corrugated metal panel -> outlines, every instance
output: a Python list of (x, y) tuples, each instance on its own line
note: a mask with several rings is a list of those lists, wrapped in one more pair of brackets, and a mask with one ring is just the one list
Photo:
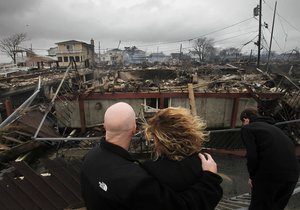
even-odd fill
[[(24, 124), (25, 126), (24, 131), (33, 135), (39, 126), (43, 118), (43, 114), (37, 111), (31, 111), (33, 112), (28, 112), (21, 117), (18, 121), (21, 125)], [(45, 120), (43, 124), (40, 131), (39, 136), (42, 137), (60, 137), (60, 135), (53, 127), (50, 122), (50, 121)], [(20, 126), (20, 130), (22, 130), (22, 126)]]
[(58, 158), (53, 160), (45, 159), (41, 159), (40, 162), (48, 172), (46, 176), (39, 174), (25, 162), (10, 162), (15, 168), (14, 172), (5, 173), (2, 180), (0, 182), (0, 209), (55, 209), (78, 208), (83, 207), (84, 205), (81, 195), (80, 188), (80, 169), (82, 162), (79, 160), (72, 160), (68, 162), (62, 158)]

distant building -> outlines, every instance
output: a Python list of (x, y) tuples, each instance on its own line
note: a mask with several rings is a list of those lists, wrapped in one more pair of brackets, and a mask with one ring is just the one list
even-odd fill
[(123, 64), (123, 51), (117, 48), (115, 49), (110, 50), (105, 53), (101, 55), (101, 63), (104, 64), (108, 65)]
[(47, 49), (48, 53), (48, 56), (55, 57), (56, 57), (56, 54), (58, 50), (58, 47), (54, 47), (50, 48), (48, 51)]
[(16, 51), (16, 62), (17, 66), (22, 67), (26, 67), (26, 62), (27, 60), (32, 58), (38, 55), (35, 53), (30, 49), (21, 48), (17, 50)]
[(132, 47), (125, 47), (124, 53), (123, 57), (125, 64), (140, 63), (142, 63), (146, 61), (147, 60), (146, 56), (146, 52), (143, 51), (138, 49), (138, 48), (134, 46)]
[(35, 53), (30, 49), (20, 49), (17, 51), (16, 58), (16, 62), (17, 66), (22, 67), (27, 67), (30, 69), (39, 69), (52, 68), (56, 66), (57, 64), (57, 59), (52, 57), (38, 55)]
[(70, 63), (71, 61), (75, 61), (76, 65), (79, 67), (89, 67), (94, 66), (95, 62), (95, 61), (94, 40), (92, 39), (90, 44), (87, 44), (87, 43), (74, 40), (56, 43), (58, 45), (58, 49), (56, 53), (56, 58), (57, 56), (59, 66), (63, 67), (67, 67)]
[(170, 54), (171, 58), (171, 61), (174, 63), (180, 62), (182, 59), (182, 53), (172, 53)]
[(195, 51), (190, 51), (188, 54), (192, 61), (199, 62), (200, 62), (200, 58), (197, 52)]
[(153, 53), (149, 55), (148, 61), (151, 63), (158, 62), (162, 63), (165, 62), (169, 62), (171, 57), (169, 56), (167, 56), (162, 52), (158, 53)]
[(57, 65), (57, 58), (46, 56), (36, 56), (32, 58), (31, 58), (26, 61), (26, 67), (28, 67), (34, 69), (46, 69), (55, 68)]

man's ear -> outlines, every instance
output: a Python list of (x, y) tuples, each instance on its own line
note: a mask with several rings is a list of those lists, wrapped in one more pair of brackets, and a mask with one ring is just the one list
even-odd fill
[(243, 118), (244, 122), (244, 125), (246, 125), (250, 123), (250, 119), (248, 118)]
[(136, 132), (136, 128), (137, 128), (136, 124), (135, 124), (132, 130), (133, 136)]
[(106, 127), (104, 123), (103, 126), (106, 131)]

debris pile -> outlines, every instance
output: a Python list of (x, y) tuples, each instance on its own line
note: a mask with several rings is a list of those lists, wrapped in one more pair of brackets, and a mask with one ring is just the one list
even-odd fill
[[(1, 129), (0, 130), (1, 137), (0, 138), (0, 162), (2, 163), (15, 158), (32, 150), (41, 146), (43, 146), (40, 143), (31, 139), (34, 135), (43, 117), (42, 113), (36, 109), (31, 110), (33, 111), (29, 111), (13, 123)], [(39, 134), (40, 137), (60, 137), (60, 134), (54, 129), (54, 125), (48, 121), (42, 125), (41, 131)]]
[(88, 93), (95, 92), (103, 93), (106, 92), (149, 92), (153, 91), (160, 92), (182, 92), (187, 90), (187, 83), (193, 83), (195, 92), (226, 92), (230, 93), (239, 92), (248, 92), (244, 85), (245, 84), (251, 84), (255, 90), (255, 92), (261, 93), (274, 92), (275, 83), (273, 79), (268, 75), (262, 73), (258, 70), (253, 70), (249, 73), (242, 68), (236, 67), (230, 64), (226, 65), (210, 65), (200, 66), (196, 68), (191, 68), (187, 70), (174, 66), (175, 67), (153, 68), (153, 67), (146, 69), (134, 68), (130, 70), (126, 69), (118, 70), (109, 70), (100, 72), (100, 82), (95, 85), (87, 91)]
[[(43, 85), (48, 84), (56, 83), (60, 82), (64, 75), (64, 71), (60, 70), (34, 70), (30, 71), (22, 72), (17, 72), (14, 74), (12, 74), (7, 77), (0, 77), (0, 93), (4, 94), (4, 93), (12, 90), (21, 89), (27, 88), (31, 86), (34, 86), (38, 83), (39, 77), (42, 77), (42, 81)], [(84, 75), (93, 73), (94, 72), (90, 69), (82, 69), (78, 71), (80, 75)]]

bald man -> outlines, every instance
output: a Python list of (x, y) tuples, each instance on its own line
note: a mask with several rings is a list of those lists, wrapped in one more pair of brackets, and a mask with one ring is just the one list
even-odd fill
[(210, 158), (206, 160), (203, 155), (199, 155), (202, 161), (202, 168), (209, 172), (205, 174), (193, 185), (188, 187), (186, 191), (176, 193), (166, 186), (161, 185), (140, 166), (138, 161), (133, 159), (128, 152), (129, 145), (132, 137), (136, 131), (135, 113), (131, 106), (123, 102), (119, 102), (108, 108), (104, 117), (104, 127), (106, 131), (105, 137), (101, 138), (101, 143), (87, 154), (83, 163), (81, 173), (81, 181), (82, 195), (87, 209), (114, 209), (121, 210), (126, 209), (130, 210), (134, 209), (153, 210), (166, 210), (170, 209), (174, 210), (197, 209), (211, 209), (208, 200), (213, 196), (217, 196), (222, 197), (223, 192), (221, 186), (222, 179), (216, 174), (217, 170), (216, 163)]

